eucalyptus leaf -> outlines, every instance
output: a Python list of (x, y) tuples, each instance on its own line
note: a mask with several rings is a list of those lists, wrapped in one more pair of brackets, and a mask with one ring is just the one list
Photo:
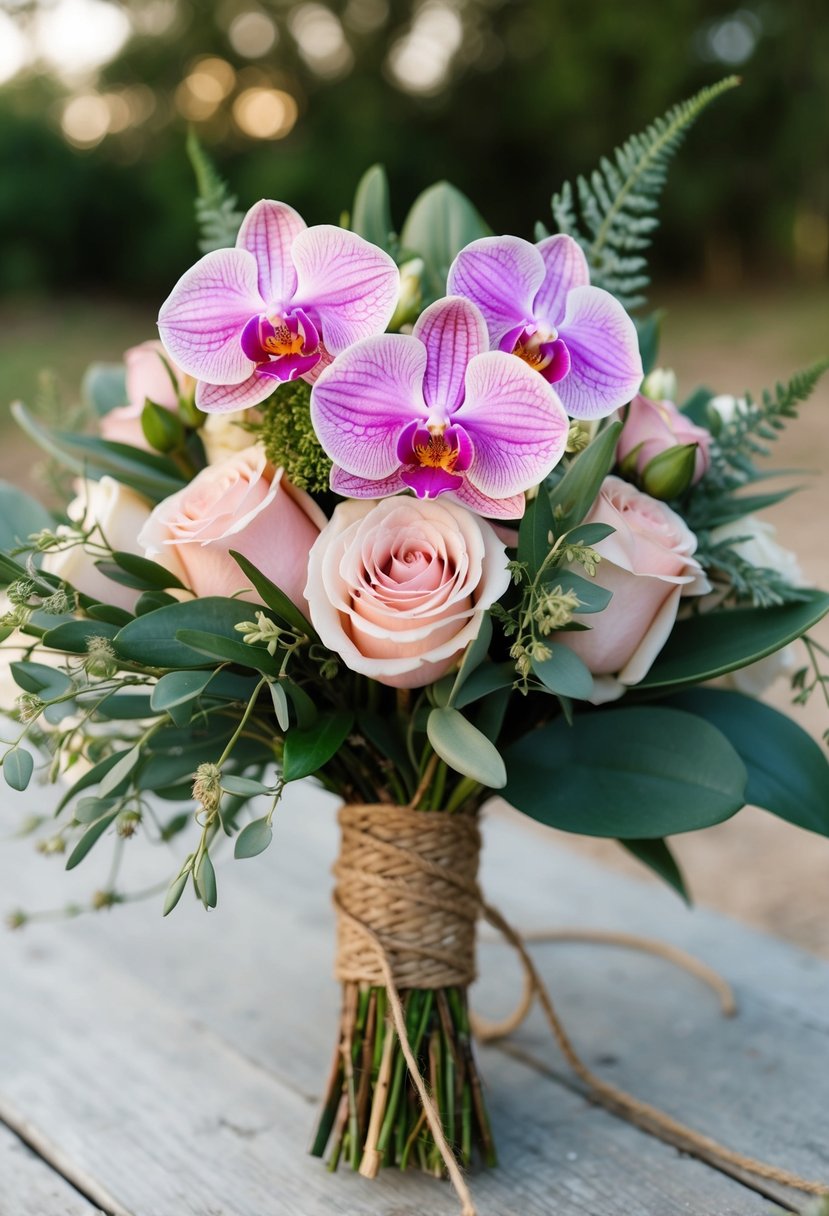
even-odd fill
[(3, 774), (7, 785), (15, 791), (23, 791), (27, 788), (33, 772), (34, 762), (32, 755), (24, 748), (17, 746), (7, 752), (3, 760)]
[(125, 749), (105, 757), (94, 765), (78, 778), (66, 791), (60, 800), (54, 814), (59, 815), (64, 808), (80, 793), (99, 784), (127, 752)]
[(44, 701), (63, 695), (73, 688), (72, 678), (64, 672), (51, 666), (28, 660), (21, 660), (10, 663), (10, 670), (15, 683), (26, 691), (40, 696)]
[(563, 570), (553, 567), (542, 577), (543, 583), (551, 589), (559, 586), (563, 593), (573, 592), (578, 598), (579, 602), (577, 610), (578, 614), (587, 614), (599, 612), (605, 609), (612, 598), (612, 592), (596, 582), (567, 569)]
[(527, 563), (531, 577), (535, 577), (549, 554), (556, 526), (550, 494), (546, 486), (542, 483), (535, 497), (526, 504), (525, 511), (519, 526), (518, 560)]
[(199, 893), (205, 908), (215, 908), (217, 904), (217, 887), (215, 870), (208, 852), (204, 852), (195, 879)]
[(186, 871), (179, 875), (171, 884), (166, 894), (163, 906), (163, 916), (167, 916), (177, 905), (185, 889), (190, 875), (190, 871)]
[(54, 520), (50, 512), (37, 501), (16, 486), (4, 481), (0, 481), (0, 549), (10, 550), (26, 542), (31, 534), (46, 529), (54, 529)]
[(123, 364), (97, 362), (90, 365), (85, 372), (81, 385), (81, 393), (84, 400), (88, 402), (99, 416), (103, 416), (115, 408), (127, 405), (126, 370)]
[(103, 621), (72, 620), (48, 629), (43, 636), (43, 641), (46, 646), (54, 650), (84, 655), (88, 650), (89, 638), (103, 638), (111, 641), (119, 631), (118, 627)]
[(93, 603), (84, 608), (86, 615), (91, 619), (113, 625), (119, 629), (134, 619), (134, 614), (114, 605)]
[(701, 718), (674, 708), (638, 706), (578, 714), (571, 727), (562, 719), (555, 719), (512, 744), (505, 753), (508, 777), (504, 796), (514, 807), (550, 826), (587, 835), (635, 839), (651, 839), (706, 827), (728, 818), (746, 803), (747, 772), (741, 758), (723, 734)]
[(273, 839), (273, 830), (266, 816), (248, 824), (240, 833), (235, 842), (234, 855), (237, 859), (251, 858), (260, 854), (267, 849)]
[(179, 578), (161, 565), (141, 556), (122, 551), (114, 551), (109, 559), (101, 559), (94, 564), (112, 581), (140, 591), (159, 591), (171, 588), (184, 589), (184, 585)]
[(261, 672), (266, 675), (275, 676), (279, 674), (279, 664), (274, 656), (270, 654), (266, 647), (256, 644), (249, 644), (204, 631), (191, 629), (178, 629), (176, 633), (176, 639), (190, 648), (212, 658), (235, 663)]
[(487, 788), (500, 789), (506, 784), (506, 773), (502, 757), (492, 742), (454, 707), (436, 707), (430, 712), (427, 722), (427, 736), (435, 752), (453, 770), (478, 782)]
[(137, 745), (122, 752), (117, 763), (105, 774), (99, 785), (99, 796), (105, 797), (115, 791), (130, 775), (143, 757), (141, 746)]
[(80, 824), (90, 824), (96, 822), (104, 815), (110, 812), (117, 803), (118, 799), (93, 797), (86, 797), (79, 800), (74, 811), (74, 819)]
[(180, 672), (170, 672), (163, 676), (153, 688), (150, 699), (150, 704), (153, 711), (160, 713), (193, 700), (200, 696), (215, 675), (213, 671), (184, 671)]
[(221, 783), (223, 789), (232, 794), (245, 798), (266, 794), (273, 793), (272, 789), (260, 781), (237, 775), (230, 774), (222, 776)]
[(275, 615), (292, 628), (312, 639), (317, 639), (316, 631), (304, 615), (284, 592), (262, 573), (245, 556), (230, 549), (230, 555), (250, 581), (255, 590), (259, 593), (263, 602), (270, 608)]
[(506, 662), (495, 664), (487, 662), (478, 666), (466, 680), (454, 702), (455, 708), (460, 709), (494, 692), (506, 689), (511, 689), (517, 678), (513, 662)]
[(568, 647), (554, 642), (550, 647), (551, 653), (549, 658), (544, 660), (532, 659), (532, 671), (536, 677), (550, 692), (578, 700), (589, 700), (593, 693), (593, 677), (583, 661)]
[(467, 647), (462, 659), (447, 703), (451, 705), (455, 702), (465, 682), (486, 658), (492, 638), (493, 630), (492, 621), (489, 613), (484, 613), (478, 634)]
[(65, 867), (67, 871), (76, 867), (88, 854), (94, 845), (111, 825), (119, 813), (117, 809), (104, 815), (90, 826), (82, 836), (68, 857)]
[(178, 669), (207, 666), (204, 654), (176, 639), (177, 630), (190, 629), (235, 641), (241, 636), (235, 630), (235, 625), (251, 618), (253, 610), (250, 603), (218, 597), (207, 597), (169, 604), (139, 617), (124, 627), (115, 637), (115, 647), (122, 657), (145, 665)]
[(268, 685), (271, 695), (278, 726), (283, 733), (289, 729), (290, 723), (290, 714), (287, 694), (279, 680), (271, 680)]
[(385, 168), (379, 164), (375, 164), (366, 171), (358, 183), (352, 208), (351, 229), (368, 241), (382, 249), (389, 251), (391, 244), (389, 237), (393, 230), (389, 198), (389, 187)]

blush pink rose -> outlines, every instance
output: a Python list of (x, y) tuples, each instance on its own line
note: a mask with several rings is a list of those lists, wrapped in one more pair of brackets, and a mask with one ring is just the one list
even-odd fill
[(652, 459), (674, 446), (697, 444), (695, 466), (691, 484), (696, 484), (707, 470), (710, 464), (711, 435), (708, 430), (695, 424), (669, 400), (652, 400), (638, 393), (630, 403), (617, 446), (617, 459), (620, 463), (635, 452), (635, 471), (640, 477)]
[(376, 503), (364, 500), (341, 503), (311, 549), (306, 590), (311, 619), (324, 644), (341, 657), (348, 668), (395, 688), (421, 687), (441, 677), (478, 634), (484, 613), (506, 590), (510, 582), (505, 549), (490, 525), (460, 505), (399, 495)]
[(681, 597), (706, 594), (711, 587), (700, 565), (693, 557), (698, 541), (676, 512), (615, 476), (605, 478), (599, 496), (584, 522), (610, 524), (616, 531), (594, 547), (601, 556), (594, 582), (612, 592), (612, 600), (602, 612), (573, 618), (591, 628), (586, 631), (558, 633), (555, 640), (573, 649), (594, 675), (594, 703), (613, 700), (644, 678), (673, 630)]
[(231, 550), (241, 553), (307, 613), (303, 592), (307, 576), (308, 555), (326, 518), (309, 496), (289, 485), (281, 473), (270, 466), (261, 447), (252, 446), (202, 470), (187, 487), (158, 504), (137, 537), (144, 554), (171, 571), (198, 596), (231, 596), (242, 590), (244, 600), (261, 601), (230, 554)]
[(147, 399), (167, 409), (174, 410), (178, 405), (178, 398), (164, 361), (169, 365), (183, 394), (191, 395), (196, 382), (180, 369), (167, 355), (161, 341), (151, 340), (131, 348), (124, 354), (127, 405), (111, 410), (100, 419), (100, 430), (103, 438), (110, 441), (122, 443), (145, 450), (151, 450), (141, 426), (141, 415)]

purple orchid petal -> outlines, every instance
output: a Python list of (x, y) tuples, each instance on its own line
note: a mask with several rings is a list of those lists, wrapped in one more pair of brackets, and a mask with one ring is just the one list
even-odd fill
[(418, 460), (416, 446), (427, 446), (431, 438), (430, 432), (420, 419), (414, 419), (403, 428), (398, 438), (396, 448), (397, 457), (401, 464), (415, 464)]
[(381, 498), (396, 494), (406, 489), (398, 471), (386, 478), (375, 480), (354, 476), (335, 464), (331, 469), (330, 482), (330, 488), (336, 493), (343, 497), (358, 498)]
[(289, 382), (305, 376), (316, 366), (320, 359), (319, 354), (305, 355), (293, 353), (275, 357), (270, 362), (260, 365), (257, 369), (257, 374), (262, 377), (281, 382)]
[(259, 404), (272, 394), (278, 386), (273, 380), (254, 373), (241, 383), (229, 386), (209, 384), (203, 381), (197, 383), (195, 395), (195, 403), (198, 408), (207, 413), (224, 413), (242, 410)]
[(578, 419), (595, 419), (604, 417), (632, 399), (641, 384), (643, 371), (635, 326), (619, 302), (607, 292), (595, 287), (577, 287), (568, 294), (566, 314), (559, 327), (559, 335), (566, 343), (571, 359), (570, 373), (559, 385), (559, 393), (567, 412)]
[(474, 458), (474, 447), (463, 426), (449, 425), (444, 432), (444, 439), (449, 446), (457, 452), (453, 467), (456, 472), (465, 472), (471, 465)]
[(158, 321), (159, 333), (170, 356), (181, 369), (197, 379), (224, 385), (242, 383), (252, 372), (252, 363), (242, 348), (240, 341), (241, 333), (251, 317), (263, 311), (264, 303), (258, 291), (256, 262), (249, 252), (239, 249), (221, 249), (206, 254), (180, 278), (160, 310)]
[(463, 485), (449, 495), (449, 498), (483, 516), (499, 519), (518, 519), (523, 516), (525, 508), (525, 498), (524, 493), (501, 499), (494, 499), (482, 493), (466, 480)]
[(471, 358), (490, 349), (487, 330), (482, 314), (469, 300), (458, 295), (438, 300), (425, 310), (414, 326), (413, 335), (425, 345), (427, 352), (427, 363), (424, 381), (424, 398), (431, 411), (445, 415), (453, 412), (463, 400), (465, 370)]
[(509, 353), (513, 353), (515, 347), (521, 338), (527, 335), (527, 327), (522, 323), (506, 332), (497, 345), (497, 349)]
[(297, 275), (290, 253), (295, 239), (306, 230), (306, 224), (294, 209), (286, 204), (269, 200), (261, 200), (247, 212), (237, 236), (236, 247), (248, 251), (255, 258), (258, 270), (258, 283), (261, 296), (268, 304), (283, 307), (293, 298), (296, 289)]
[[(304, 349), (309, 352), (314, 350), (319, 346), (320, 337), (318, 328), (308, 313), (303, 308), (296, 307), (286, 316), (286, 321), (290, 326), (293, 322), (298, 325), (304, 336)], [(293, 332), (299, 332), (296, 328)]]
[(520, 238), (512, 236), (484, 237), (475, 241), (459, 252), (450, 268), (447, 284), (448, 294), (466, 296), (481, 310), (488, 328), (491, 347), (498, 347), (507, 332), (519, 325), (523, 327), (533, 319), (533, 303), (544, 278), (545, 270), (543, 259), (535, 246)]
[(467, 372), (465, 402), (454, 417), (468, 431), (476, 456), (465, 477), (482, 493), (496, 499), (509, 498), (540, 482), (558, 462), (565, 450), (570, 423), (558, 397), (546, 380), (521, 360), (495, 350), (472, 359)]
[(542, 240), (536, 247), (544, 262), (546, 274), (535, 298), (535, 313), (556, 329), (564, 316), (568, 291), (577, 287), (589, 285), (590, 277), (587, 261), (581, 246), (569, 235), (560, 234)]
[(548, 383), (553, 384), (557, 383), (567, 376), (571, 368), (571, 358), (566, 343), (559, 338), (554, 341), (541, 343), (538, 350), (544, 360), (549, 359), (548, 363), (539, 369)]
[(382, 332), (390, 321), (399, 295), (399, 271), (390, 256), (357, 235), (331, 225), (320, 225), (304, 230), (295, 241), (291, 252), (298, 276), (296, 300), (300, 307), (313, 309), (319, 320), (322, 336), (330, 352), (336, 356), (356, 342)]
[(346, 350), (319, 377), (312, 390), (311, 413), (313, 425), (322, 447), (333, 461), (351, 474), (373, 480), (388, 477), (398, 469), (397, 442), (400, 430), (414, 419), (426, 419), (428, 412), (423, 399), (422, 386), (426, 363), (426, 349), (416, 338), (406, 335), (378, 335)]
[(255, 363), (260, 363), (268, 360), (270, 356), (263, 343), (265, 339), (274, 337), (275, 332), (274, 327), (264, 315), (258, 315), (250, 318), (243, 330), (240, 339), (242, 348), (247, 357)]
[(421, 499), (435, 499), (443, 493), (450, 491), (457, 491), (463, 484), (464, 478), (443, 468), (421, 466), (402, 470), (400, 474), (401, 480), (414, 491), (417, 497)]

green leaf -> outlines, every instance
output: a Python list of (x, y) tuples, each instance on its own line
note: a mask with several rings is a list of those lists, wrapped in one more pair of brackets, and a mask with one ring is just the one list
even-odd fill
[(293, 706), (297, 721), (297, 726), (302, 730), (311, 727), (317, 720), (317, 709), (310, 697), (303, 688), (287, 678), (282, 678), (281, 683)]
[(81, 385), (81, 397), (92, 407), (99, 416), (103, 416), (115, 408), (127, 405), (126, 370), (123, 364), (97, 362), (90, 365), (85, 372)]
[(477, 635), (467, 647), (460, 664), (446, 704), (454, 704), (465, 682), (486, 658), (492, 638), (493, 630), (491, 617), (486, 612), (481, 621), (481, 626)]
[(670, 697), (669, 705), (698, 715), (718, 728), (729, 740), (743, 760), (748, 772), (746, 801), (806, 829), (829, 837), (829, 761), (819, 744), (789, 717), (752, 698), (732, 690), (699, 688)]
[(581, 834), (629, 839), (647, 839), (703, 828), (728, 818), (745, 804), (746, 768), (735, 750), (722, 733), (700, 718), (673, 708), (630, 707), (579, 714), (570, 727), (560, 718), (527, 735), (509, 747), (505, 755), (509, 779), (503, 796), (521, 811), (550, 826)]
[(143, 693), (126, 691), (122, 692), (114, 692), (102, 699), (95, 713), (110, 720), (141, 720), (152, 716), (152, 710), (149, 696)]
[(385, 169), (381, 164), (375, 164), (364, 173), (357, 187), (352, 209), (351, 222), (351, 229), (364, 238), (387, 252), (391, 244), (389, 238), (393, 230), (390, 206), (388, 181)]
[(560, 587), (563, 593), (572, 592), (579, 598), (578, 614), (587, 614), (599, 612), (605, 609), (612, 598), (612, 592), (599, 584), (572, 571), (551, 567), (542, 578), (542, 582), (550, 588)]
[(516, 678), (514, 664), (510, 662), (496, 664), (482, 663), (468, 678), (454, 702), (455, 708), (460, 709), (491, 693), (512, 687)]
[(118, 631), (118, 627), (102, 621), (73, 620), (47, 630), (43, 637), (43, 644), (53, 650), (79, 654), (87, 654), (89, 638), (100, 637), (110, 640), (114, 639)]
[(652, 839), (623, 840), (619, 842), (630, 854), (649, 868), (675, 890), (689, 906), (691, 901), (684, 877), (675, 858), (666, 842), (661, 837)]
[(217, 904), (217, 886), (214, 866), (208, 853), (204, 852), (202, 856), (198, 871), (194, 877), (201, 900), (206, 908), (215, 908)]
[(246, 643), (199, 630), (180, 629), (176, 631), (176, 639), (187, 646), (208, 656), (248, 667), (271, 676), (278, 676), (280, 666), (275, 657), (271, 656), (266, 647)]
[(643, 371), (646, 376), (655, 367), (659, 348), (661, 333), (661, 324), (665, 314), (662, 310), (658, 310), (641, 319), (633, 319), (636, 326)]
[(445, 294), (448, 271), (457, 253), (472, 241), (490, 234), (490, 230), (470, 201), (459, 191), (447, 182), (439, 182), (425, 190), (415, 201), (403, 226), (400, 240), (404, 250), (418, 255), (424, 260), (424, 305)]
[(318, 638), (312, 625), (286, 594), (264, 575), (245, 557), (237, 552), (230, 550), (230, 555), (250, 581), (255, 590), (259, 593), (263, 602), (272, 610), (275, 615), (299, 633), (304, 634), (313, 640)]
[(60, 800), (55, 812), (56, 816), (80, 793), (98, 784), (110, 771), (127, 752), (123, 750), (106, 757), (97, 763), (77, 780), (64, 794)]
[(103, 816), (89, 827), (80, 839), (68, 857), (65, 867), (67, 871), (75, 868), (87, 855), (107, 829), (113, 822), (119, 813), (117, 809)]
[(141, 415), (141, 424), (144, 437), (156, 452), (167, 453), (177, 450), (183, 444), (185, 437), (185, 429), (180, 419), (173, 411), (146, 399)]
[(175, 597), (163, 591), (155, 591), (144, 591), (139, 597), (135, 606), (135, 615), (140, 616), (145, 615), (162, 607), (166, 607), (179, 602)]
[(207, 597), (167, 605), (139, 617), (124, 627), (117, 635), (114, 642), (117, 651), (124, 658), (147, 666), (177, 668), (205, 667), (206, 663), (204, 654), (176, 639), (177, 630), (192, 629), (234, 641), (239, 637), (234, 625), (249, 619), (253, 615), (250, 603), (218, 597)]
[(551, 537), (555, 532), (556, 525), (549, 493), (543, 482), (535, 497), (526, 504), (525, 512), (519, 526), (519, 539), (517, 551), (517, 560), (527, 563), (531, 577), (535, 577), (550, 552), (551, 546)]
[(235, 858), (240, 859), (250, 858), (258, 855), (265, 851), (272, 841), (273, 835), (272, 827), (268, 819), (264, 817), (247, 824), (236, 839), (234, 851)]
[(232, 774), (228, 774), (221, 779), (222, 788), (229, 793), (245, 798), (271, 793), (272, 795), (273, 790), (260, 781)]
[(153, 688), (150, 699), (151, 708), (157, 713), (168, 711), (172, 708), (185, 704), (199, 697), (216, 674), (212, 671), (183, 671), (181, 672), (171, 672), (163, 676)]
[(111, 811), (116, 804), (118, 800), (112, 798), (104, 799), (96, 797), (87, 797), (79, 800), (75, 808), (74, 819), (80, 824), (90, 824), (96, 822), (104, 815)]
[(532, 672), (550, 692), (579, 700), (589, 700), (593, 693), (593, 677), (584, 663), (569, 647), (558, 644), (552, 644), (550, 658), (542, 661), (532, 660)]
[(124, 551), (114, 551), (111, 560), (103, 559), (94, 564), (113, 581), (140, 591), (150, 590), (185, 589), (184, 585), (177, 577), (164, 567), (144, 557)]
[(317, 772), (335, 755), (349, 734), (353, 721), (353, 714), (344, 710), (321, 714), (313, 727), (306, 730), (293, 729), (289, 731), (285, 739), (283, 757), (283, 776), (285, 783), (295, 781)]
[(451, 707), (438, 707), (431, 710), (427, 722), (427, 736), (435, 752), (453, 770), (478, 782), (487, 788), (500, 789), (506, 784), (506, 773), (502, 757), (492, 742), (457, 710)]
[(84, 609), (87, 616), (91, 619), (113, 625), (119, 629), (134, 619), (134, 614), (114, 605), (94, 603)]
[(21, 791), (26, 789), (33, 773), (34, 761), (31, 753), (20, 747), (15, 747), (7, 752), (3, 760), (3, 774), (7, 785), (14, 790)]
[(166, 894), (163, 909), (163, 916), (167, 916), (177, 905), (185, 889), (190, 875), (190, 871), (186, 871), (179, 875), (171, 884)]
[(615, 463), (615, 452), (622, 425), (621, 421), (615, 421), (601, 430), (587, 447), (573, 459), (564, 475), (549, 494), (555, 515), (555, 535), (559, 536), (580, 524), (594, 503), (603, 481)]
[(105, 797), (113, 792), (127, 779), (143, 757), (141, 746), (137, 745), (132, 748), (122, 752), (117, 762), (105, 775), (99, 784), (99, 796)]
[(0, 549), (10, 550), (26, 542), (31, 534), (46, 529), (54, 529), (54, 520), (50, 512), (37, 501), (18, 488), (4, 481), (0, 481)]
[(11, 673), (16, 684), (26, 691), (41, 696), (43, 700), (49, 700), (69, 692), (73, 686), (73, 680), (64, 672), (48, 665), (26, 660), (11, 662), (10, 667)]
[(804, 591), (803, 601), (763, 608), (743, 608), (703, 613), (676, 624), (666, 644), (650, 670), (638, 685), (639, 689), (675, 686), (702, 682), (741, 668), (774, 652), (808, 632), (829, 610), (829, 595), (819, 591)]
[(271, 694), (276, 720), (281, 731), (285, 732), (289, 729), (290, 723), (290, 717), (288, 700), (287, 695), (279, 680), (269, 681), (269, 689)]
[(10, 407), (16, 421), (31, 439), (73, 473), (95, 479), (107, 474), (154, 501), (159, 501), (183, 488), (185, 483), (177, 467), (169, 458), (146, 452), (128, 445), (108, 441), (88, 435), (51, 430), (39, 422), (19, 401)]
[(567, 534), (567, 543), (571, 545), (594, 546), (615, 532), (615, 528), (610, 525), (597, 523), (581, 524), (569, 530)]

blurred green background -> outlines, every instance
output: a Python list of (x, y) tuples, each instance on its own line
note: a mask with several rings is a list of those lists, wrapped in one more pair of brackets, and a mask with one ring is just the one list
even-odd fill
[(362, 170), (376, 160), (388, 166), (398, 223), (420, 189), (444, 176), (468, 193), (494, 229), (531, 235), (535, 219), (550, 220), (549, 195), (675, 101), (732, 71), (745, 80), (700, 121), (672, 170), (652, 259), (659, 292), (678, 306), (680, 330), (696, 329), (696, 310), (719, 295), (733, 302), (718, 322), (722, 337), (782, 325), (807, 358), (826, 348), (829, 244), (829, 12), (824, 0), (763, 0), (739, 6), (718, 0), (604, 0), (242, 0), (4, 0), (0, 5), (0, 397), (33, 396), (38, 369), (49, 365), (71, 387), (90, 358), (115, 358), (124, 345), (151, 333), (158, 304), (196, 254), (191, 171), (183, 151), (186, 128), (192, 123), (245, 207), (261, 196), (284, 198), (313, 222), (336, 219), (347, 209)]

